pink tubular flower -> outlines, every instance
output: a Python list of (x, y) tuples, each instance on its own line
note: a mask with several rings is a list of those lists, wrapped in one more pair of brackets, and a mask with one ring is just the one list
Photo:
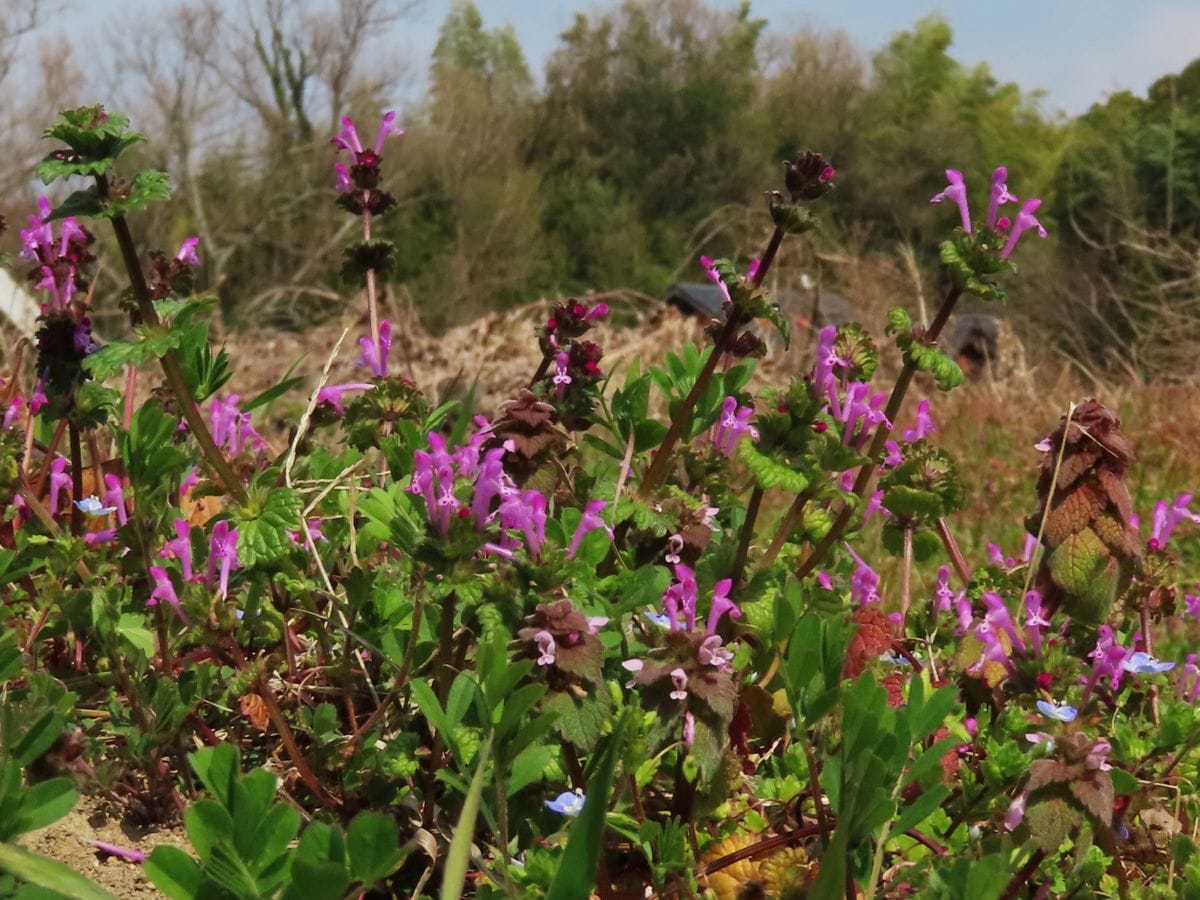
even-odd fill
[(155, 606), (162, 602), (170, 604), (184, 622), (190, 624), (180, 605), (180, 601), (177, 595), (167, 570), (156, 566), (151, 566), (149, 570), (155, 584), (154, 588), (147, 600), (147, 606)]
[(740, 618), (742, 613), (738, 607), (728, 598), (728, 594), (732, 587), (732, 579), (722, 579), (715, 584), (706, 629), (707, 635), (714, 635), (720, 618), (727, 613), (733, 619)]
[(684, 669), (677, 667), (670, 672), (673, 688), (669, 695), (672, 700), (686, 701), (688, 695), (687, 687), (688, 683), (688, 678)]
[(739, 406), (735, 396), (727, 396), (723, 404), (720, 416), (710, 432), (709, 441), (720, 452), (727, 457), (732, 457), (741, 439), (748, 434), (753, 440), (758, 438), (758, 431), (748, 423), (754, 412), (753, 406)]
[(191, 550), (190, 527), (186, 519), (177, 518), (174, 523), (176, 538), (167, 542), (158, 554), (160, 558), (174, 558), (180, 562), (184, 580), (189, 582), (194, 580)]
[(1009, 192), (1006, 184), (1007, 170), (1003, 165), (995, 169), (992, 176), (991, 191), (987, 223), (990, 229), (1002, 231), (1006, 229), (1000, 227), (998, 215), (1000, 207), (1011, 202), (1018, 202), (1018, 198)]
[(560, 399), (566, 394), (568, 387), (571, 383), (572, 379), (568, 372), (569, 354), (566, 352), (560, 352), (556, 355), (555, 362), (556, 371), (552, 379), (555, 389), (555, 396)]
[(220, 520), (214, 526), (211, 538), (206, 577), (209, 588), (213, 587), (215, 577), (219, 595), (224, 600), (228, 594), (228, 582), (231, 571), (240, 566), (237, 551), (238, 532), (225, 520)]
[(568, 559), (574, 559), (584, 537), (589, 533), (600, 528), (608, 528), (600, 514), (607, 507), (607, 501), (601, 500), (596, 500), (588, 503), (585, 508), (567, 551)]
[(124, 497), (124, 487), (120, 477), (113, 474), (104, 474), (104, 481), (106, 489), (102, 501), (106, 507), (112, 507), (115, 511), (119, 525), (124, 526), (128, 520), (128, 515)]
[(1044, 238), (1048, 237), (1048, 233), (1035, 216), (1036, 211), (1040, 206), (1042, 202), (1040, 198), (1033, 198), (1023, 204), (1012, 227), (1006, 244), (1000, 255), (1006, 259), (1010, 256), (1022, 234), (1031, 229), (1036, 229), (1039, 237)]
[(337, 194), (347, 194), (353, 191), (353, 185), (349, 170), (342, 162), (335, 162), (333, 166), (335, 174), (335, 184), (334, 189)]
[(381, 378), (388, 377), (388, 365), (392, 340), (390, 320), (382, 320), (379, 326), (379, 346), (375, 345), (369, 336), (360, 337), (359, 342), (361, 350), (359, 359), (356, 365), (369, 369), (374, 377)]
[(52, 515), (56, 515), (58, 510), (61, 492), (65, 489), (70, 494), (71, 476), (66, 473), (67, 461), (65, 457), (57, 456), (51, 464), (49, 480), (50, 487), (49, 500), (49, 509)]
[(319, 390), (317, 397), (317, 404), (329, 404), (339, 416), (344, 414), (343, 396), (347, 393), (353, 391), (363, 391), (373, 389), (374, 385), (370, 383), (346, 383), (337, 385), (327, 385)]
[(395, 111), (387, 111), (382, 117), (375, 141), (372, 150), (376, 156), (381, 156), (384, 143), (387, 137), (393, 134), (399, 136), (405, 135), (404, 129), (397, 125), (395, 122), (397, 115)]
[(200, 241), (199, 236), (188, 236), (182, 243), (174, 259), (182, 262), (189, 267), (196, 268), (201, 265), (201, 261), (197, 255), (196, 249)]
[(926, 399), (918, 403), (915, 426), (905, 430), (902, 436), (905, 441), (911, 443), (922, 439), (928, 434), (938, 430), (930, 414), (930, 401)]
[(1153, 553), (1165, 547), (1175, 529), (1181, 522), (1188, 521), (1200, 525), (1200, 517), (1188, 508), (1194, 496), (1188, 492), (1177, 496), (1171, 507), (1164, 500), (1156, 503), (1152, 518), (1152, 532), (1147, 546)]
[(342, 129), (337, 136), (331, 137), (330, 142), (336, 145), (340, 150), (344, 150), (356, 156), (362, 153), (363, 149), (353, 120), (349, 117), (342, 117), (341, 122)]
[(966, 188), (962, 173), (953, 169), (946, 169), (945, 173), (949, 183), (945, 189), (931, 198), (930, 203), (939, 203), (948, 199), (956, 203), (959, 209), (964, 232), (971, 234), (971, 221)]
[(556, 643), (552, 634), (546, 630), (541, 630), (535, 636), (535, 640), (539, 655), (537, 660), (537, 664), (543, 666), (554, 665), (556, 658)]

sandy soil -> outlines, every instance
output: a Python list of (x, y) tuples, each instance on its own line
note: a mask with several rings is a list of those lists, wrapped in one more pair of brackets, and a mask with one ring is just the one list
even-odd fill
[(97, 840), (148, 853), (156, 846), (167, 844), (190, 850), (182, 826), (171, 828), (143, 828), (122, 821), (119, 808), (104, 800), (85, 796), (67, 816), (47, 828), (24, 836), (20, 842), (25, 848), (60, 861), (87, 877), (119, 898), (159, 898), (164, 896), (152, 886), (144, 876), (140, 865), (110, 856), (96, 849), (89, 841)]

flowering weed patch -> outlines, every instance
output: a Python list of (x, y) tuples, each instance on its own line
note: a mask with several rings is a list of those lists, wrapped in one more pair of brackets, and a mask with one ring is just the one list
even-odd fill
[[(385, 144), (401, 132), (389, 112), (368, 149), (349, 119), (333, 139), (336, 203), (361, 221), (362, 238), (346, 250), (345, 275), (367, 298), (357, 380), (316, 386), (285, 447), (273, 447), (255, 425), (255, 412), (299, 384), (290, 376), (255, 398), (223, 393), (237, 361), (208, 342), (212, 299), (191, 291), (203, 247), (190, 237), (173, 254), (139, 251), (125, 218), (168, 191), (163, 173), (118, 174), (118, 157), (139, 139), (123, 118), (96, 107), (64, 112), (39, 175), (77, 187), (57, 208), (45, 199), (22, 232), (19, 260), (44, 298), (35, 365), (6, 378), (0, 446), (0, 582), (4, 587), (0, 640), (0, 896), (104, 896), (81, 876), (21, 849), (16, 839), (65, 815), (80, 789), (105, 792), (143, 820), (183, 822), (193, 852), (162, 846), (146, 857), (113, 847), (172, 898), (409, 896), (550, 897), (839, 897), (1200, 896), (1196, 843), (1200, 606), (1179, 551), (1200, 521), (1187, 494), (1135, 508), (1136, 452), (1111, 410), (1089, 398), (1043, 426), (1022, 552), (997, 544), (987, 559), (965, 555), (953, 535), (977, 487), (960, 479), (936, 400), (909, 398), (913, 387), (951, 392), (964, 375), (937, 342), (964, 294), (1000, 303), (1024, 234), (1042, 234), (1036, 197), (1017, 205), (1003, 166), (992, 173), (987, 215), (971, 217), (966, 174), (952, 169), (934, 202), (952, 201), (962, 222), (941, 247), (945, 298), (928, 324), (892, 309), (883, 346), (858, 324), (819, 330), (811, 367), (782, 388), (754, 389), (762, 325), (796, 338), (763, 285), (843, 175), (818, 153), (798, 153), (768, 200), (775, 231), (757, 261), (701, 260), (725, 300), (704, 347), (682, 346), (660, 365), (609, 371), (592, 327), (609, 309), (574, 299), (560, 303), (530, 337), (542, 355), (527, 384), (488, 416), (458, 401), (435, 406), (397, 363), (392, 323), (379, 317), (376, 288), (400, 251), (371, 232), (395, 202), (383, 191)], [(93, 229), (111, 228), (127, 270), (129, 337), (99, 346), (90, 330)], [(896, 378), (885, 384), (879, 360), (894, 353)], [(150, 399), (137, 406), (134, 385), (154, 379)], [(970, 529), (1014, 529), (986, 518)]]

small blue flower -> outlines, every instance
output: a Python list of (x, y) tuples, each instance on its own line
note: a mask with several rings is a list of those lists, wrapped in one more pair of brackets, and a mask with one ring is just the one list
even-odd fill
[(1064, 704), (1061, 705), (1050, 701), (1042, 700), (1038, 700), (1036, 706), (1043, 715), (1061, 722), (1068, 723), (1074, 721), (1079, 711), (1074, 707)]
[(104, 507), (101, 500), (93, 494), (81, 500), (74, 501), (76, 507), (82, 512), (88, 515), (96, 516), (107, 515), (116, 511), (116, 507)]
[(1126, 672), (1140, 674), (1161, 674), (1174, 668), (1176, 664), (1174, 661), (1161, 661), (1144, 651), (1138, 651), (1133, 653), (1122, 663), (1122, 667)]
[(651, 623), (660, 628), (667, 629), (670, 625), (670, 621), (667, 615), (650, 611), (642, 613), (644, 618)]
[(912, 664), (909, 659), (899, 654), (889, 651), (881, 657), (887, 663), (898, 666), (909, 666)]
[(545, 801), (546, 807), (553, 811), (566, 816), (575, 817), (579, 815), (583, 808), (586, 798), (582, 791), (565, 791), (552, 801)]

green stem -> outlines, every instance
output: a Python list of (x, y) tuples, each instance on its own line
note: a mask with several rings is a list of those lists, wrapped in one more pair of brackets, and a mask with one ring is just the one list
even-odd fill
[[(247, 504), (249, 499), (244, 487), (221, 451), (216, 445), (192, 395), (181, 365), (173, 350), (167, 350), (160, 359), (166, 381), (190, 430), (200, 447), (204, 459), (228, 495), (241, 505)], [(149, 325), (159, 325), (159, 319), (150, 296), (149, 290), (129, 227), (123, 216), (114, 216), (111, 221), (142, 321)], [(96, 175), (97, 191), (102, 200), (108, 196), (108, 181), (104, 175)]]
[[(845, 502), (827, 534), (803, 561), (795, 574), (802, 580), (817, 567), (841, 538), (852, 519), (855, 505)], [(876, 429), (873, 439), (867, 454), (868, 460), (860, 470), (851, 493), (858, 498), (864, 497), (884, 452), (886, 442), (890, 433), (887, 429), (881, 427)], [(917, 371), (916, 363), (910, 358), (905, 363), (896, 381), (884, 411), (887, 420), (894, 423), (900, 410), (909, 387)], [(953, 288), (946, 296), (936, 317), (923, 338), (926, 343), (934, 343), (946, 324), (961, 293), (960, 288)]]
[[(732, 310), (693, 386), (681, 403), (672, 419), (658, 450), (638, 489), (638, 496), (644, 498), (665, 480), (669, 472), (675, 446), (682, 436), (686, 424), (690, 422), (696, 405), (711, 381), (719, 363), (740, 327), (747, 323), (745, 319), (738, 311)], [(784, 236), (784, 230), (777, 226), (762, 256), (756, 274), (750, 283), (755, 287), (760, 286), (772, 264)]]
[(746, 515), (739, 537), (739, 541), (733, 573), (733, 584), (735, 589), (741, 584), (746, 566), (750, 542), (753, 536), (755, 523), (759, 513), (765, 490), (756, 485), (753, 490), (748, 505)]
[(813, 495), (813, 490), (805, 490), (797, 495), (782, 519), (768, 549), (758, 563), (760, 569), (769, 566), (775, 560), (803, 513), (805, 507)]
[(76, 502), (83, 500), (83, 471), (81, 441), (78, 425), (72, 420), (68, 420), (69, 445), (71, 460), (71, 481), (72, 487), (71, 508), (71, 533), (77, 537), (83, 533), (83, 513)]

